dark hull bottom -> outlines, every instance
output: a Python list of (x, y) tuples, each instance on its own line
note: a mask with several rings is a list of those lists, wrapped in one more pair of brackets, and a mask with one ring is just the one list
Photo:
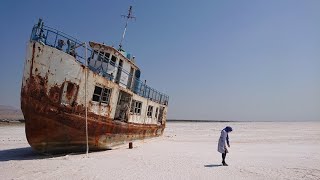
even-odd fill
[[(30, 103), (26, 104), (22, 103), (22, 109), (25, 119), (26, 124), (25, 129), (27, 139), (31, 147), (35, 150), (42, 153), (73, 152), (85, 151), (86, 147), (86, 128), (84, 115), (78, 115), (74, 113), (64, 112), (53, 106), (41, 104), (42, 103), (34, 103), (31, 99)], [(107, 120), (103, 121), (93, 117), (88, 117), (88, 140), (90, 150), (103, 150), (110, 149), (114, 146), (123, 144), (129, 141), (155, 137), (162, 135), (165, 127), (165, 125), (150, 125), (134, 124), (111, 120)]]

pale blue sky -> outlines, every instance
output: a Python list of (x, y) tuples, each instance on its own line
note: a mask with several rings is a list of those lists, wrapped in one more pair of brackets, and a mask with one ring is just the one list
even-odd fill
[(121, 37), (124, 21), (120, 15), (126, 14), (129, 5), (133, 5), (134, 15), (138, 18), (134, 21), (130, 22), (124, 44), (124, 48), (136, 56), (137, 62), (142, 71), (142, 78), (146, 79), (150, 86), (166, 93), (170, 96), (168, 118), (181, 119), (247, 120), (252, 121), (270, 120), (275, 121), (320, 120), (320, 0), (225, 0), (217, 1), (211, 0), (189, 1), (158, 0), (138, 1), (127, 0), (119, 1), (114, 0), (88, 1), (34, 1), (2, 0), (0, 4), (1, 40), (0, 47), (1, 51), (0, 56), (0, 104), (19, 107), (21, 82), (26, 45), (30, 35), (32, 27), (41, 16), (47, 25), (56, 28), (83, 41), (97, 41), (112, 45), (118, 45)]

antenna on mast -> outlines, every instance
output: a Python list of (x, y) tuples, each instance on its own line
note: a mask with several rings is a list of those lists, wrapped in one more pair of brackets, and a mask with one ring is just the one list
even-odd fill
[(128, 14), (126, 15), (122, 15), (122, 17), (126, 18), (126, 22), (122, 37), (122, 38), (119, 45), (119, 50), (123, 49), (122, 48), (122, 43), (124, 39), (128, 23), (129, 19), (136, 19), (136, 17), (132, 16), (132, 6), (130, 6), (128, 12)]

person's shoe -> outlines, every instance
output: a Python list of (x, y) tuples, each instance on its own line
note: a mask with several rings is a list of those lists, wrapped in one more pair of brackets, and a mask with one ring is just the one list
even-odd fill
[(228, 166), (228, 164), (224, 162), (222, 162), (223, 167), (224, 166)]

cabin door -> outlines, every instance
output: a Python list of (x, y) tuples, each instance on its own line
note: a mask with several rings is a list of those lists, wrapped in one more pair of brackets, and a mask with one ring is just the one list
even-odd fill
[(128, 81), (127, 88), (131, 89), (132, 82), (134, 69), (131, 67)]
[(120, 83), (121, 75), (122, 74), (123, 60), (120, 60), (119, 63), (117, 73), (115, 82), (118, 83)]
[(158, 117), (158, 122), (162, 124), (164, 111), (165, 107), (160, 107), (160, 111)]
[(140, 75), (140, 70), (139, 69), (135, 71), (135, 76), (133, 80), (134, 80), (133, 83), (134, 83), (133, 86), (133, 91), (136, 93), (138, 93), (139, 89), (139, 85)]
[(129, 117), (128, 118), (129, 114), (131, 98), (132, 96), (129, 94), (123, 91), (120, 91), (119, 94), (116, 110), (115, 117), (116, 120), (119, 120), (127, 122)]

